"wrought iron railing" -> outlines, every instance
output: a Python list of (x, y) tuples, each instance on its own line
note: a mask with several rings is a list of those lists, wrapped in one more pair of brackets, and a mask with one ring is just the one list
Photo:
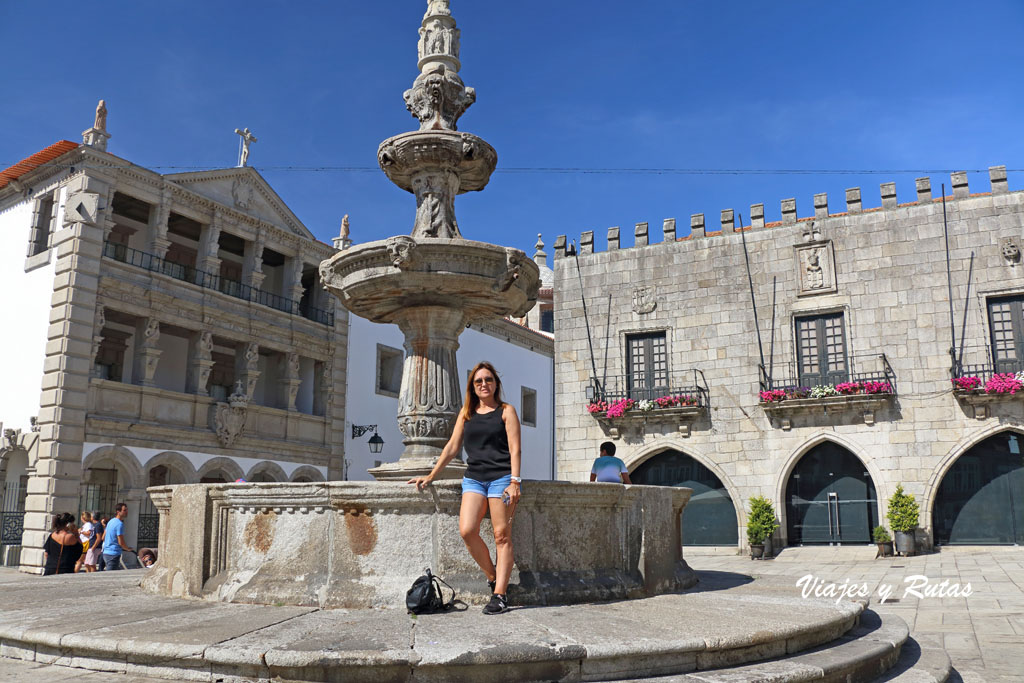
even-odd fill
[[(851, 355), (847, 357), (846, 369), (828, 372), (825, 381), (830, 384), (876, 382), (889, 383), (892, 394), (896, 394), (896, 376), (885, 354), (869, 354)], [(810, 390), (816, 384), (822, 384), (821, 374), (810, 376), (798, 373), (798, 364), (794, 362), (775, 364), (770, 374), (763, 365), (759, 365), (760, 385), (762, 391), (781, 390)]]
[(141, 548), (145, 547), (156, 548), (159, 543), (159, 515), (151, 499), (147, 496), (143, 501), (140, 510), (138, 518), (137, 539), (137, 548)]
[(951, 370), (951, 378), (970, 377), (979, 377), (981, 388), (996, 374), (1016, 374), (1024, 371), (1024, 358), (995, 360), (989, 346), (974, 346), (960, 349), (953, 360)]
[(25, 500), (27, 493), (25, 485), (15, 481), (2, 483), (2, 497), (0, 497), (0, 545), (21, 545), (25, 507)]
[(271, 293), (219, 275), (210, 274), (187, 265), (181, 264), (113, 242), (105, 242), (104, 247), (104, 255), (114, 260), (152, 272), (158, 272), (178, 280), (216, 291), (235, 298), (260, 304), (283, 312), (301, 316), (309, 320), (329, 326), (333, 326), (333, 316), (330, 312)]
[(592, 378), (587, 388), (587, 398), (592, 402), (601, 401), (609, 403), (624, 399), (645, 400), (652, 400), (666, 396), (692, 396), (696, 401), (696, 405), (703, 408), (708, 406), (709, 389), (703, 372), (698, 369), (688, 369), (671, 373), (656, 375), (652, 378), (645, 373), (605, 376), (601, 378)]

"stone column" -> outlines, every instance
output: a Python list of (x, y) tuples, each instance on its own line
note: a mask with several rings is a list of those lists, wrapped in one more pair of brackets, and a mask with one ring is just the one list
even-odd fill
[(96, 376), (96, 364), (101, 343), (103, 339), (102, 331), (105, 326), (105, 309), (102, 304), (98, 304), (95, 308), (91, 355), (92, 374)]
[[(403, 310), (401, 319), (396, 321), (404, 334), (406, 355), (399, 399), (398, 422), (405, 448), (398, 462), (384, 464), (369, 471), (377, 480), (398, 480), (429, 473), (451, 435), (457, 414), (461, 407), (462, 382), (458, 372), (456, 356), (459, 335), (466, 325), (465, 313), (459, 309), (436, 306), (425, 306)], [(466, 467), (457, 457), (442, 474), (440, 478), (459, 478)]]
[(149, 236), (148, 251), (159, 258), (163, 258), (166, 254), (171, 242), (167, 239), (168, 223), (171, 208), (172, 194), (170, 188), (164, 188), (160, 202), (151, 210), (149, 222)]
[(201, 396), (209, 396), (208, 383), (214, 362), (212, 358), (213, 342), (211, 332), (207, 331), (193, 332), (190, 338), (189, 361), (189, 366), (187, 382), (188, 391)]
[(300, 359), (297, 353), (292, 352), (287, 354), (282, 361), (282, 370), (280, 384), (282, 393), (285, 398), (285, 404), (288, 411), (297, 411), (296, 398), (301, 383), (300, 372)]
[(135, 383), (144, 386), (155, 386), (155, 374), (162, 351), (158, 347), (160, 332), (160, 325), (158, 320), (154, 318), (148, 318), (141, 321), (136, 325), (135, 340), (135, 353), (133, 371), (133, 379)]
[(259, 344), (252, 342), (245, 345), (244, 349), (241, 354), (236, 354), (236, 379), (243, 381), (247, 398), (251, 401), (253, 400), (255, 388), (261, 373), (258, 368), (259, 356)]
[(294, 311), (298, 311), (298, 307), (304, 291), (302, 284), (302, 275), (304, 267), (304, 261), (303, 252), (300, 246), (295, 257), (290, 259), (290, 267), (288, 277), (287, 290), (287, 295), (294, 303), (293, 307)]
[(256, 289), (260, 289), (265, 276), (262, 270), (262, 257), (265, 244), (264, 238), (262, 234), (258, 234), (256, 241), (246, 243), (243, 270), (243, 284), (247, 285)]
[(102, 250), (103, 231), (99, 207), (101, 199), (107, 195), (110, 185), (106, 180), (86, 175), (87, 171), (69, 179), (67, 186), (68, 206), (77, 208), (65, 214), (65, 222), (53, 233), (51, 245), (54, 249), (55, 272), (40, 398), (38, 455), (29, 480), (21, 558), (21, 571), (41, 573), (44, 546), (53, 513), (78, 509), (89, 382), (93, 364), (91, 353), (95, 332), (97, 292)]
[(213, 275), (219, 275), (221, 259), (218, 259), (219, 239), (223, 222), (223, 215), (221, 209), (215, 209), (211, 223), (203, 228), (201, 236), (196, 266), (198, 270)]

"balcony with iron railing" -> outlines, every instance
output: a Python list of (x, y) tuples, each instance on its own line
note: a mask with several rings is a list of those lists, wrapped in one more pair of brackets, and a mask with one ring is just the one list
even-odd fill
[(618, 438), (624, 430), (646, 430), (648, 425), (671, 423), (683, 436), (688, 436), (693, 422), (706, 413), (709, 405), (709, 389), (703, 371), (696, 369), (688, 369), (670, 373), (637, 373), (592, 378), (586, 389), (588, 411), (612, 438)]
[(801, 373), (796, 362), (783, 363), (768, 370), (763, 365), (759, 365), (760, 394), (759, 403), (769, 417), (775, 419), (784, 430), (792, 428), (792, 418), (799, 414), (840, 414), (848, 412), (862, 412), (866, 424), (874, 424), (875, 412), (891, 403), (897, 395), (896, 376), (885, 354), (861, 354), (846, 356), (844, 368), (816, 373)]
[(329, 326), (333, 326), (333, 313), (274, 294), (219, 275), (215, 275), (116, 243), (105, 241), (103, 255), (109, 258), (150, 272), (160, 273), (177, 280), (195, 285), (205, 289), (216, 291), (231, 297), (265, 306), (283, 312), (300, 316), (311, 321)]
[(975, 417), (981, 420), (988, 417), (994, 404), (1016, 401), (1024, 401), (1024, 354), (1018, 353), (1016, 349), (1003, 350), (1000, 354), (994, 354), (988, 345), (962, 348), (952, 355), (951, 380), (954, 395), (963, 406), (973, 411)]

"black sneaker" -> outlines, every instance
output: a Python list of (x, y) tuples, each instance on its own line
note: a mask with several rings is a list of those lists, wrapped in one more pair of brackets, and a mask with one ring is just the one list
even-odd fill
[(496, 593), (492, 595), (490, 602), (483, 608), (483, 613), (490, 615), (503, 613), (509, 610), (508, 608), (505, 596)]

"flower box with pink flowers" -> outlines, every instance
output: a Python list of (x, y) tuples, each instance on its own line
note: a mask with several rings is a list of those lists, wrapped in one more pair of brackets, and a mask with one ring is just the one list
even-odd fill
[(996, 372), (989, 374), (984, 372), (980, 374), (964, 373), (952, 378), (951, 382), (954, 395), (961, 403), (972, 407), (976, 418), (983, 419), (990, 416), (990, 405), (1015, 400), (1024, 400), (1024, 371), (1017, 372)]

